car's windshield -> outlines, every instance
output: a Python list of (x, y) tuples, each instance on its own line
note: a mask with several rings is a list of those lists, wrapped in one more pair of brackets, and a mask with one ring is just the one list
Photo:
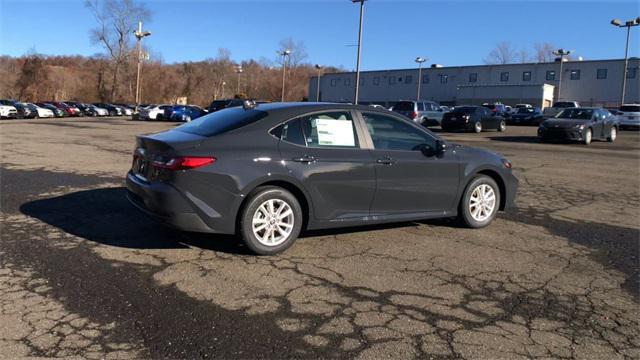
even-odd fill
[(624, 105), (620, 107), (619, 110), (623, 112), (640, 112), (640, 105)]
[(585, 120), (589, 120), (592, 118), (594, 111), (593, 109), (587, 109), (573, 108), (564, 110), (557, 115), (557, 118), (570, 119)]
[(524, 113), (526, 114), (533, 113), (536, 111), (532, 108), (519, 108), (517, 113)]
[(258, 110), (246, 110), (241, 107), (233, 107), (224, 109), (201, 117), (176, 128), (176, 130), (207, 137), (217, 135), (245, 126), (261, 119), (267, 116), (266, 112)]
[(408, 101), (403, 101), (396, 103), (393, 107), (394, 110), (399, 111), (414, 111), (414, 102)]

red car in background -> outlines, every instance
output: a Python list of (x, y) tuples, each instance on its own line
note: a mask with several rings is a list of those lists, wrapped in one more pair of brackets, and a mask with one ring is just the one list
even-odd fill
[(81, 111), (77, 108), (72, 106), (70, 106), (62, 102), (46, 102), (65, 112), (66, 116), (73, 116), (77, 117), (82, 115)]

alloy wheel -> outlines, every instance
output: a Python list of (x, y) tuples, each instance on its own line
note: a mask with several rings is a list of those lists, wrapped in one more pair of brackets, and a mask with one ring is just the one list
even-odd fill
[(496, 201), (496, 197), (494, 189), (487, 184), (479, 184), (472, 192), (469, 201), (469, 211), (474, 220), (481, 222), (486, 220), (491, 217), (495, 209)]
[(272, 247), (281, 244), (289, 238), (293, 229), (295, 220), (293, 211), (291, 207), (286, 201), (279, 199), (269, 199), (264, 202), (258, 207), (253, 216), (252, 223), (252, 230), (258, 241), (263, 245)]

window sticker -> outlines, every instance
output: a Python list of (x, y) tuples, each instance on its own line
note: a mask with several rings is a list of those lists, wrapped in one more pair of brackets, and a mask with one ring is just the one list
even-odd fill
[(315, 125), (317, 129), (318, 139), (318, 145), (325, 146), (347, 146), (351, 147), (355, 146), (355, 138), (353, 130), (352, 121), (348, 120), (322, 119), (315, 119)]

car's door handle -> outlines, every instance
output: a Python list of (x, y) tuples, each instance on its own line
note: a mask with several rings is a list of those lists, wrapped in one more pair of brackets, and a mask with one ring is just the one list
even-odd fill
[(313, 156), (307, 155), (303, 155), (302, 157), (290, 159), (295, 162), (308, 163), (315, 162), (316, 160), (317, 159)]
[(392, 158), (388, 157), (384, 157), (386, 158), (378, 159), (377, 158), (376, 163), (386, 165), (391, 165), (395, 163), (395, 162)]

